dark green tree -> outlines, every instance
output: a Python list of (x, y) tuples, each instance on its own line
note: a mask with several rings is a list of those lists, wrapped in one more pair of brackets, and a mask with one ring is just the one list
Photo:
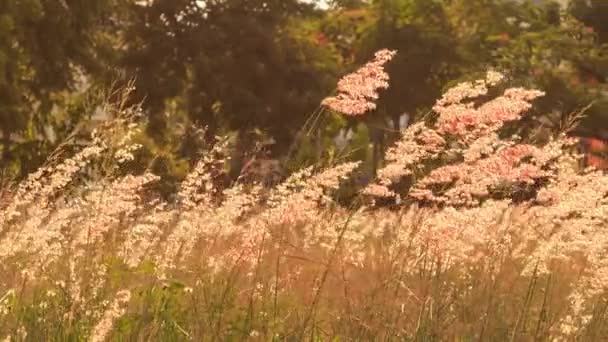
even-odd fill
[(351, 120), (351, 125), (362, 121), (366, 126), (373, 146), (372, 159), (372, 171), (373, 173), (387, 144), (386, 137), (396, 137), (401, 128), (400, 122), (405, 113), (413, 120), (417, 113), (429, 108), (440, 94), (444, 84), (457, 75), (458, 66), (461, 61), (456, 48), (458, 43), (452, 35), (447, 15), (441, 2), (414, 0), (380, 0), (355, 8), (337, 11), (325, 27), (325, 31), (342, 52), (344, 59), (354, 67), (358, 67), (372, 57), (374, 52), (385, 48), (399, 51), (386, 68), (390, 76), (390, 87), (381, 94), (376, 111)]
[(554, 1), (463, 0), (444, 1), (444, 7), (448, 13), (454, 34), (458, 39), (459, 54), (467, 61), (462, 64), (461, 77), (470, 79), (489, 68), (495, 68), (509, 75), (509, 85), (531, 87), (543, 90), (548, 94), (538, 101), (533, 115), (527, 117), (520, 129), (533, 130), (541, 125), (550, 125), (557, 130), (570, 114), (579, 110), (595, 100), (594, 106), (586, 113), (589, 117), (581, 127), (595, 121), (591, 126), (600, 127), (596, 124), (604, 121), (601, 117), (605, 107), (600, 89), (606, 73), (606, 50), (599, 42), (594, 31), (586, 28), (578, 21), (567, 15), (563, 15), (559, 4)]
[[(2, 147), (1, 165), (5, 168), (10, 166), (21, 167), (25, 170), (35, 166), (37, 160), (44, 158), (44, 152), (53, 147), (47, 134), (54, 131), (60, 138), (62, 133), (68, 132), (75, 122), (62, 122), (62, 129), (53, 130), (54, 119), (52, 113), (58, 92), (75, 89), (83, 75), (94, 75), (101, 74), (105, 68), (104, 58), (111, 49), (111, 38), (104, 33), (111, 29), (114, 10), (119, 4), (118, 0), (25, 0), (21, 1), (0, 1), (0, 132)], [(14, 165), (18, 158), (23, 159), (19, 165)]]
[(276, 155), (283, 154), (307, 116), (317, 107), (323, 96), (327, 94), (336, 78), (331, 73), (333, 58), (316, 44), (310, 22), (323, 13), (297, 1), (206, 1), (203, 6), (200, 1), (169, 1), (157, 0), (144, 5), (134, 5), (132, 19), (126, 34), (128, 46), (123, 63), (137, 80), (138, 100), (142, 100), (150, 118), (149, 133), (162, 138), (164, 130), (163, 110), (167, 100), (179, 96), (184, 98), (184, 109), (193, 123), (207, 127), (208, 140), (218, 132), (237, 131), (238, 135), (236, 162), (241, 160), (242, 150), (251, 147), (250, 132), (257, 128), (277, 141), (272, 152)]
[(590, 28), (596, 32), (601, 43), (608, 43), (608, 2), (601, 0), (593, 0), (589, 1), (585, 0), (571, 0), (569, 7), (569, 12), (575, 17)]
[(516, 28), (509, 39), (504, 40), (496, 50), (495, 65), (509, 73), (513, 85), (521, 85), (538, 88), (546, 92), (546, 96), (538, 100), (534, 115), (523, 122), (532, 129), (541, 122), (557, 129), (562, 126), (569, 116), (590, 104), (595, 103), (586, 113), (586, 117), (577, 130), (585, 134), (606, 134), (601, 132), (608, 131), (608, 124), (606, 114), (606, 96), (601, 92), (608, 70), (608, 46), (599, 43), (597, 35), (575, 19), (567, 16), (558, 22), (551, 21), (551, 7), (545, 6), (523, 12), (513, 24)]

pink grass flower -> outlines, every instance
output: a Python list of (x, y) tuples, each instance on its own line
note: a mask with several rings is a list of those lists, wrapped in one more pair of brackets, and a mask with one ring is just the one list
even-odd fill
[(384, 68), (384, 64), (391, 60), (397, 52), (385, 49), (376, 52), (374, 59), (353, 73), (346, 75), (338, 82), (337, 95), (325, 98), (321, 104), (333, 110), (349, 116), (354, 116), (361, 115), (376, 108), (374, 101), (378, 98), (378, 90), (388, 88), (388, 83), (389, 77)]

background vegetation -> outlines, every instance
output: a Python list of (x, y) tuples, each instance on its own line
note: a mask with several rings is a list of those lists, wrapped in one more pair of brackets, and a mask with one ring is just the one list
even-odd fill
[[(542, 88), (548, 93), (534, 113), (521, 127), (556, 126), (567, 115), (591, 104), (579, 135), (605, 136), (603, 121), (607, 111), (605, 95), (608, 60), (606, 53), (608, 10), (605, 1), (578, 0), (560, 4), (549, 1), (463, 0), (429, 1), (421, 0), (331, 1), (320, 7), (295, 0), (273, 1), (228, 0), (224, 1), (29, 0), (2, 2), (0, 9), (0, 126), (2, 180), (19, 179), (38, 167), (59, 144), (78, 144), (79, 137), (87, 136), (93, 122), (103, 119), (99, 107), (103, 101), (113, 101), (112, 92), (130, 83), (135, 88), (128, 100), (129, 104), (141, 103), (146, 128), (137, 139), (145, 146), (138, 157), (143, 168), (149, 167), (165, 176), (169, 193), (175, 180), (183, 178), (204, 141), (213, 142), (214, 135), (233, 135), (232, 179), (238, 175), (253, 155), (280, 161), (279, 173), (322, 160), (352, 158), (366, 161), (370, 174), (381, 161), (379, 157), (405, 123), (417, 121), (448, 86), (465, 79), (473, 79), (491, 66), (508, 74), (510, 84)], [(389, 67), (392, 87), (382, 94), (377, 110), (363, 118), (345, 119), (331, 113), (317, 113), (321, 100), (332, 93), (338, 78), (369, 59), (375, 51), (384, 48), (400, 51)], [(345, 136), (351, 143), (344, 147)], [(202, 139), (197, 132), (204, 128)]]

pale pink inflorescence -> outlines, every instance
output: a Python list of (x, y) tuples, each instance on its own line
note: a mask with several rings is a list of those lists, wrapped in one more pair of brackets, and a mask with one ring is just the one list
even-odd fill
[(384, 65), (392, 59), (397, 51), (385, 50), (377, 51), (374, 59), (356, 71), (343, 77), (338, 83), (337, 91), (337, 95), (324, 99), (321, 103), (335, 111), (348, 115), (356, 116), (361, 115), (376, 108), (375, 100), (378, 98), (378, 90), (388, 88), (389, 75), (384, 71)]
[[(363, 193), (370, 195), (395, 195), (388, 187), (423, 168), (426, 162), (443, 158), (455, 160), (464, 159), (464, 163), (452, 163), (436, 168), (414, 185), (408, 195), (416, 200), (427, 201), (452, 205), (473, 205), (481, 198), (486, 198), (498, 185), (523, 183), (530, 184), (549, 175), (543, 170), (547, 161), (542, 162), (542, 151), (534, 146), (518, 144), (516, 139), (501, 140), (496, 133), (508, 122), (518, 120), (531, 106), (531, 101), (544, 94), (540, 91), (517, 88), (507, 89), (504, 94), (479, 106), (475, 106), (473, 102), (464, 102), (488, 95), (489, 87), (497, 85), (503, 78), (502, 74), (490, 70), (484, 80), (462, 83), (447, 91), (433, 108), (438, 117), (433, 127), (429, 127), (423, 122), (412, 125), (406, 129), (397, 144), (388, 150), (386, 156), (387, 164), (378, 172), (379, 183), (368, 186)], [(520, 162), (527, 158), (532, 158), (530, 162)]]

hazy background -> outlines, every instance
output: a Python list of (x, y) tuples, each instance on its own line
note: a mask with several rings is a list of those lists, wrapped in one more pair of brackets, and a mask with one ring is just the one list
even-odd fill
[[(40, 165), (61, 142), (78, 148), (96, 122), (112, 115), (103, 110), (103, 101), (117, 101), (116, 91), (132, 81), (135, 88), (125, 105), (141, 104), (146, 130), (135, 137), (144, 147), (130, 167), (135, 170), (151, 168), (170, 183), (184, 176), (204, 145), (212, 144), (216, 135), (229, 136), (234, 155), (230, 168), (234, 178), (251, 159), (273, 161), (273, 172), (282, 173), (315, 162), (329, 164), (339, 160), (365, 160), (370, 176), (381, 161), (381, 154), (406, 124), (422, 117), (446, 88), (459, 81), (474, 79), (492, 67), (508, 75), (508, 86), (538, 87), (548, 93), (516, 130), (529, 132), (539, 127), (557, 128), (567, 115), (593, 103), (575, 134), (608, 138), (607, 72), (608, 2), (600, 0), (546, 1), (475, 0), (339, 0), (308, 3), (292, 0), (25, 0), (0, 2), (0, 178), (3, 182), (22, 177)], [(398, 54), (388, 67), (392, 86), (382, 94), (376, 111), (359, 118), (345, 118), (338, 113), (318, 112), (320, 101), (333, 92), (338, 78), (368, 61), (375, 51), (384, 48), (397, 49)]]

